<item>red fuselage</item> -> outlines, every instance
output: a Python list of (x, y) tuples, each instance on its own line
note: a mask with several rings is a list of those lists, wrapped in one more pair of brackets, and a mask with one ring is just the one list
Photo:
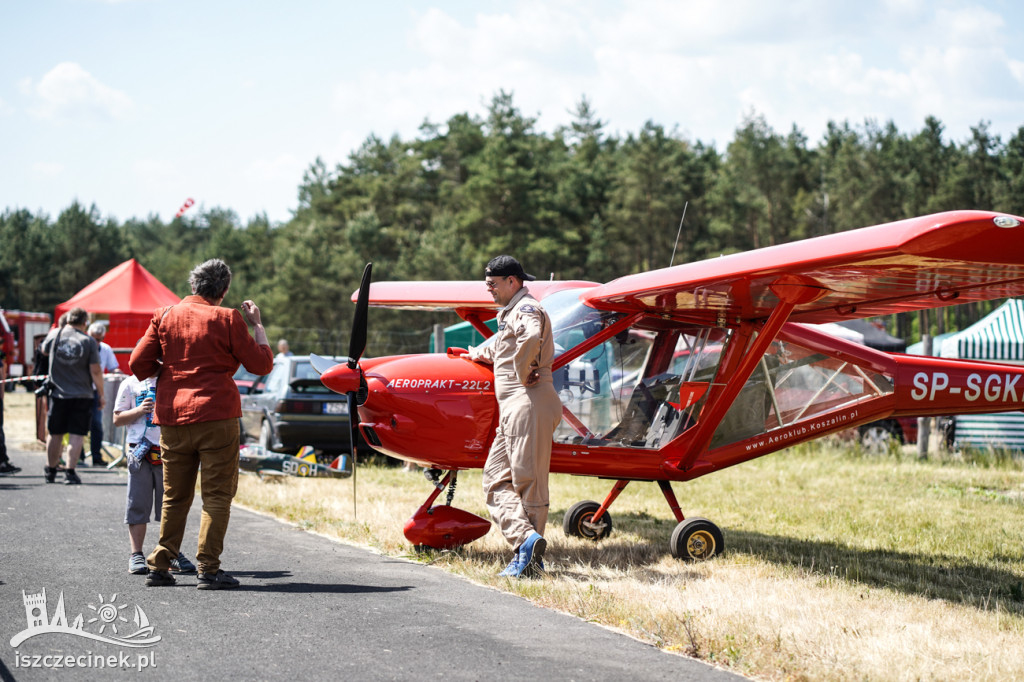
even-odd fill
[[(787, 324), (779, 335), (803, 353), (791, 365), (804, 368), (812, 357), (823, 374), (842, 371), (877, 390), (847, 400), (829, 399), (821, 389), (788, 390), (783, 380), (763, 402), (768, 407), (745, 421), (758, 425), (727, 442), (717, 436), (706, 448), (695, 442), (696, 426), (728, 384), (730, 354), (725, 354), (715, 382), (692, 420), (659, 446), (635, 443), (627, 447), (613, 439), (556, 436), (551, 463), (552, 472), (636, 480), (687, 480), (821, 436), (887, 417), (997, 411), (1024, 407), (1024, 368), (1001, 364), (887, 354), (836, 338), (804, 326)], [(456, 355), (427, 354), (366, 359), (361, 364), (368, 391), (365, 403), (359, 407), (360, 427), (367, 442), (382, 453), (447, 471), (483, 467), (496, 428), (498, 413), (491, 368)], [(736, 410), (750, 410), (750, 400), (742, 397), (722, 421), (721, 432)], [(574, 419), (572, 404), (566, 402), (566, 423)]]

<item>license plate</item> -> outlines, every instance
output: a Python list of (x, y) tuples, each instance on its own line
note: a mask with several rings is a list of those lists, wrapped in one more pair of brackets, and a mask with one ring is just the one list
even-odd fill
[(327, 402), (323, 404), (323, 413), (333, 415), (343, 415), (348, 413), (348, 407), (346, 402)]

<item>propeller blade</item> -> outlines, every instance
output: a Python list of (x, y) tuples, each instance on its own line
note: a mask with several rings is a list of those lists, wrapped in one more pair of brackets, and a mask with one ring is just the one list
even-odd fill
[(316, 372), (321, 375), (340, 363), (328, 358), (311, 353), (309, 355), (310, 363)]
[(355, 314), (353, 320), (353, 326), (350, 344), (348, 365), (352, 368), (356, 367), (361, 356), (365, 349), (367, 340), (367, 319), (369, 291), (371, 277), (372, 263), (367, 263), (363, 273), (358, 295)]

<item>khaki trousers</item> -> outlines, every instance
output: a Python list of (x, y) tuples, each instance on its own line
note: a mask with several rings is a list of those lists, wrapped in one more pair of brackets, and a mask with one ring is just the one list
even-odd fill
[(561, 404), (552, 384), (548, 382), (519, 392), (501, 404), (499, 425), (483, 470), (483, 485), (490, 514), (508, 542), (516, 549), (534, 532), (544, 535), (549, 508), (548, 480), (552, 447), (552, 436), (561, 418)]
[(229, 520), (231, 503), (237, 490), (239, 454), (239, 427), (237, 418), (186, 425), (162, 426), (160, 442), (164, 473), (164, 491), (159, 543), (147, 559), (150, 570), (169, 570), (171, 560), (178, 558), (188, 516), (194, 498), (197, 474), (201, 471), (202, 510), (196, 561), (200, 573), (216, 573), (220, 567), (220, 557)]

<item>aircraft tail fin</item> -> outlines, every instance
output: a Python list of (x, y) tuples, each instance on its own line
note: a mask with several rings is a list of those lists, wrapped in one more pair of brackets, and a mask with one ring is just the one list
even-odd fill
[(302, 460), (315, 463), (316, 461), (315, 450), (310, 446), (303, 446), (296, 455), (296, 458)]

